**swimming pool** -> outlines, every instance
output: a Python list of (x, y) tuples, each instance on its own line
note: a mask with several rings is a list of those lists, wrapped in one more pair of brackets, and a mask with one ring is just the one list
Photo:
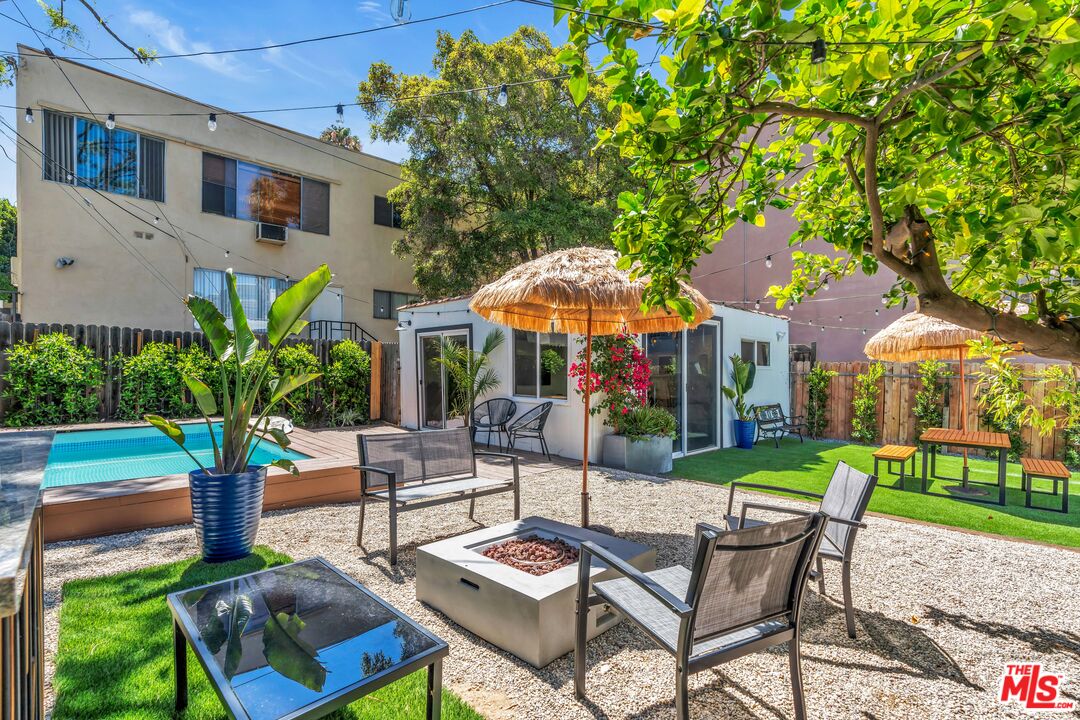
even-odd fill
[[(58, 487), (186, 473), (198, 468), (188, 455), (157, 429), (150, 426), (65, 432), (55, 434), (45, 471), (43, 487)], [(209, 430), (203, 422), (182, 424), (187, 440), (185, 445), (206, 467), (213, 464), (213, 453)], [(256, 447), (251, 464), (263, 465), (280, 458), (298, 460), (310, 457), (291, 450), (283, 450), (273, 442), (263, 441)], [(220, 442), (222, 426), (219, 422), (214, 427), (216, 437)]]

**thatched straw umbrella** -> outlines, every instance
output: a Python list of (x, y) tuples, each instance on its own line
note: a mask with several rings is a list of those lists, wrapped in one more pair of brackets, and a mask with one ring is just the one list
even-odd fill
[[(911, 362), (935, 359), (959, 359), (959, 369), (961, 409), (961, 428), (967, 431), (967, 418), (964, 361), (969, 341), (982, 339), (985, 333), (959, 326), (915, 311), (901, 317), (874, 335), (864, 347), (864, 351), (871, 359), (896, 362)], [(965, 485), (968, 472), (968, 460), (967, 449), (963, 449)]]
[(628, 272), (616, 268), (618, 255), (615, 251), (592, 248), (575, 248), (551, 253), (513, 268), (497, 280), (482, 287), (472, 298), (469, 308), (492, 322), (527, 331), (585, 334), (586, 340), (585, 416), (581, 502), (582, 526), (588, 526), (588, 477), (591, 361), (593, 335), (609, 335), (625, 331), (633, 334), (644, 333), (673, 332), (694, 327), (712, 316), (712, 305), (701, 293), (686, 284), (681, 288), (695, 308), (694, 320), (688, 324), (677, 314), (663, 308), (641, 312), (641, 300), (648, 278), (631, 279)]

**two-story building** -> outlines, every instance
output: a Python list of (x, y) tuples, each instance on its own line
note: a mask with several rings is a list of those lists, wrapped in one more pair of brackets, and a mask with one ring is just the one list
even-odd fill
[(191, 329), (194, 324), (178, 298), (191, 293), (212, 299), (226, 312), (224, 270), (233, 267), (246, 311), (257, 329), (276, 295), (324, 261), (335, 278), (310, 314), (318, 329), (340, 336), (339, 322), (352, 329), (354, 323), (380, 340), (396, 340), (396, 307), (415, 299), (411, 264), (391, 253), (401, 222), (385, 196), (399, 181), (399, 166), (391, 161), (346, 149), (249, 117), (230, 114), (206, 104), (71, 61), (52, 58), (31, 48), (21, 47), (16, 77), (18, 110), (17, 202), (19, 214), (17, 254), (12, 261), (12, 279), (19, 292), (18, 313), (25, 322), (114, 325), (158, 329)]

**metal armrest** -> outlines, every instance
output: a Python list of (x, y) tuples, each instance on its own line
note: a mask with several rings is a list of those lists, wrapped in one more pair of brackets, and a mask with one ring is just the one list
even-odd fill
[(581, 556), (578, 561), (582, 564), (581, 574), (588, 578), (589, 556), (594, 556), (600, 559), (611, 568), (640, 587), (681, 618), (689, 617), (692, 613), (692, 609), (682, 600), (678, 598), (665, 588), (628, 563), (609, 551), (591, 541), (586, 541), (581, 544)]
[[(363, 472), (369, 472), (383, 475), (387, 477), (387, 487), (388, 497), (391, 503), (396, 502), (396, 472), (387, 469), (374, 466), (364, 465), (358, 465), (353, 467)], [(366, 493), (367, 489), (367, 484), (363, 475), (361, 477), (361, 489), (362, 493)]]
[(474, 451), (474, 456), (480, 456), (512, 460), (515, 464), (520, 460), (519, 456), (513, 454), (487, 451)]
[(747, 509), (749, 508), (776, 512), (786, 514), (802, 516), (809, 516), (813, 511), (797, 509), (771, 505), (764, 503), (743, 502), (739, 518), (738, 529), (743, 529), (745, 522)]
[(732, 489), (736, 487), (751, 488), (781, 492), (809, 497), (817, 499), (823, 499), (824, 495), (822, 494), (790, 488), (738, 481), (734, 481), (729, 484)]

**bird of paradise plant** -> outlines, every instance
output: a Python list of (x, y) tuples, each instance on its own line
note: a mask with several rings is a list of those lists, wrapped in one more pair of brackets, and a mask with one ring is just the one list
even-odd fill
[[(269, 351), (260, 357), (256, 353), (259, 343), (246, 317), (236, 286), (236, 276), (230, 268), (226, 273), (226, 284), (232, 319), (231, 331), (223, 314), (207, 299), (190, 295), (184, 301), (207, 340), (216, 359), (221, 380), (222, 437), (218, 443), (211, 418), (219, 413), (218, 401), (208, 385), (199, 378), (186, 375), (182, 378), (192, 394), (209, 430), (214, 453), (214, 468), (208, 468), (185, 447), (185, 433), (178, 423), (157, 415), (146, 415), (145, 419), (179, 445), (206, 475), (224, 475), (244, 473), (256, 448), (263, 438), (269, 437), (285, 450), (291, 442), (281, 429), (263, 427), (266, 418), (274, 408), (292, 392), (320, 377), (321, 373), (294, 373), (275, 377), (270, 373), (274, 360), (284, 340), (301, 332), (308, 323), (302, 318), (331, 280), (329, 268), (324, 264), (276, 298), (269, 310), (266, 329)], [(254, 424), (251, 419), (264, 386), (269, 390), (268, 398)], [(283, 458), (270, 463), (295, 475), (299, 474), (293, 462)]]

